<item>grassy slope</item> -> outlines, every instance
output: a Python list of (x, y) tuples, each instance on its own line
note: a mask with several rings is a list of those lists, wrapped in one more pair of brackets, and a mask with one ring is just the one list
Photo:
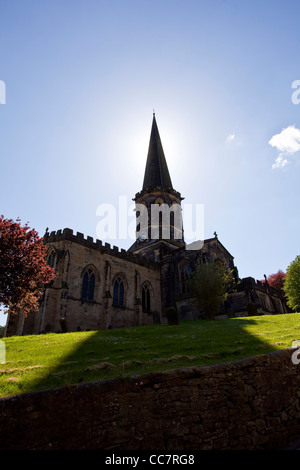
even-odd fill
[(284, 315), (247, 317), (213, 321), (183, 322), (177, 326), (159, 325), (118, 329), (102, 331), (42, 335), (4, 338), (6, 349), (6, 364), (0, 364), (0, 397), (49, 388), (65, 386), (76, 383), (101, 380), (116, 377), (125, 377), (152, 371), (191, 366), (208, 365), (216, 363), (234, 361), (242, 358), (290, 347), (293, 340), (300, 340), (300, 314), (295, 314)]

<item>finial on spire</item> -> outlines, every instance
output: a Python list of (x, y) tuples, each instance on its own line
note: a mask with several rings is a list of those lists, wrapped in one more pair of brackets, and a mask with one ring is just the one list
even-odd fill
[(155, 116), (155, 110), (153, 108), (153, 116)]

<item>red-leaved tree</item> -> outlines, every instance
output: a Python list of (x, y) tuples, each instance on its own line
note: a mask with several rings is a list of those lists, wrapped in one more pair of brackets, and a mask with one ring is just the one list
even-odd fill
[(54, 276), (52, 268), (48, 266), (46, 260), (45, 245), (35, 229), (30, 229), (28, 225), (21, 226), (20, 219), (13, 220), (7, 219), (2, 215), (0, 218), (0, 302), (10, 313), (15, 314), (21, 309), (26, 317), (30, 311), (34, 311), (38, 309), (38, 302), (43, 290), (44, 285), (48, 283)]
[[(268, 284), (272, 287), (276, 288), (278, 290), (284, 295), (283, 285), (284, 287), (284, 281), (286, 274), (281, 270), (280, 269), (277, 273), (269, 275), (267, 279)], [(264, 281), (261, 282), (265, 282), (265, 279)]]

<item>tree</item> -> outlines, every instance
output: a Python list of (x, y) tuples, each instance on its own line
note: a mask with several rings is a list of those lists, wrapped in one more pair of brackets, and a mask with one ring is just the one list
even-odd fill
[[(269, 275), (267, 279), (268, 284), (272, 287), (276, 288), (278, 290), (284, 295), (284, 289), (283, 291), (284, 282), (286, 274), (282, 270), (278, 270), (278, 272), (274, 274)], [(263, 280), (262, 283), (264, 283), (267, 281)]]
[(227, 270), (224, 266), (214, 262), (207, 263), (200, 263), (197, 265), (195, 270), (191, 275), (190, 283), (191, 289), (197, 300), (200, 308), (204, 313), (207, 318), (212, 320), (218, 312), (222, 303), (227, 299), (229, 290), (234, 286), (234, 280), (233, 271)]
[(298, 255), (292, 263), (288, 266), (287, 271), (285, 278), (284, 285), (284, 291), (287, 298), (287, 302), (288, 306), (294, 310), (300, 310), (300, 255)]
[(14, 221), (11, 219), (5, 219), (3, 215), (0, 216), (0, 301), (10, 313), (15, 314), (21, 309), (26, 317), (30, 311), (38, 310), (38, 302), (43, 290), (44, 285), (48, 283), (53, 277), (53, 271), (51, 267), (47, 265), (46, 258), (45, 245), (35, 229), (30, 229), (26, 223), (22, 228), (19, 218)]

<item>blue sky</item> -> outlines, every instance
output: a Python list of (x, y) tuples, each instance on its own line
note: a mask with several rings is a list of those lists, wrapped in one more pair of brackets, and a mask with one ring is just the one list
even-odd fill
[[(0, 0), (0, 79), (5, 85), (5, 104), (0, 104), (0, 156), (1, 160), (0, 213), (9, 218), (20, 218), (43, 235), (47, 226), (52, 231), (68, 227), (97, 239), (97, 207), (104, 203), (118, 205), (119, 196), (128, 197), (128, 203), (141, 188), (154, 109), (174, 188), (184, 196), (186, 204), (204, 204), (204, 236), (209, 239), (216, 230), (222, 243), (234, 257), (241, 277), (251, 276), (257, 279), (286, 268), (299, 253), (300, 104), (292, 100), (293, 82), (299, 79), (300, 30), (299, 25), (300, 5), (299, 1), (236, 0)], [(133, 240), (109, 240), (126, 250)]]

